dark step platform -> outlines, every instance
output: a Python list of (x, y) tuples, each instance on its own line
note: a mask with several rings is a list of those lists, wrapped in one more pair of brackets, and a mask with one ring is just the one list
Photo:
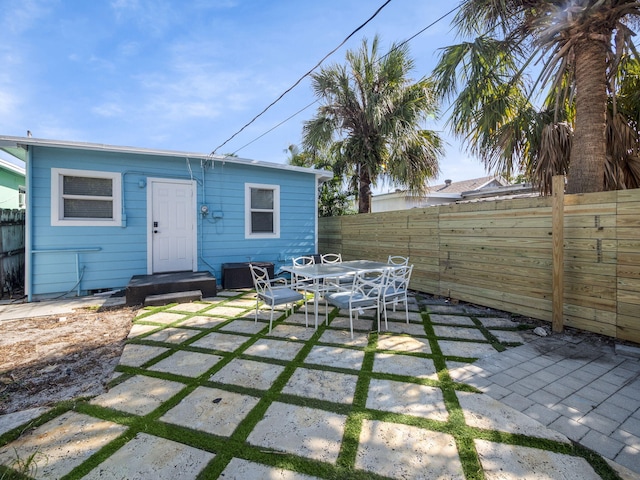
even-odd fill
[(167, 273), (148, 275), (137, 275), (132, 277), (126, 289), (126, 305), (130, 306), (133, 305), (143, 304), (147, 296), (190, 291), (201, 290), (203, 298), (216, 296), (217, 290), (216, 279), (209, 271), (204, 272), (187, 272)]

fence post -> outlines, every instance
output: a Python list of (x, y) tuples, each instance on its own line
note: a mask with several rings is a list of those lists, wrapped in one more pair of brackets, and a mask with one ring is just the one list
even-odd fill
[(564, 328), (563, 313), (564, 277), (564, 196), (565, 180), (563, 175), (558, 175), (553, 177), (552, 182), (552, 236), (553, 243), (552, 252), (553, 263), (552, 272), (552, 330), (555, 333), (562, 333)]

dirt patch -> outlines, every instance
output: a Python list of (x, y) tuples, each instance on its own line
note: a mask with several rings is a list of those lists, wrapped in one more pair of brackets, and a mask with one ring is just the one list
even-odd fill
[(0, 322), (0, 415), (38, 406), (50, 405), (62, 400), (83, 396), (94, 396), (106, 391), (105, 385), (110, 379), (119, 360), (137, 308), (120, 307), (95, 311), (79, 310), (69, 314), (4, 321)]

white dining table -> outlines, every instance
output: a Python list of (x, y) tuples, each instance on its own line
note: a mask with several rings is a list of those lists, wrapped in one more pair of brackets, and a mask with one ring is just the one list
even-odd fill
[(306, 279), (313, 280), (315, 324), (316, 330), (318, 326), (318, 304), (321, 283), (330, 278), (336, 278), (363, 272), (387, 269), (393, 267), (387, 263), (367, 260), (352, 260), (343, 262), (322, 264), (323, 263), (303, 265), (301, 266), (288, 265), (282, 266), (280, 270), (292, 273), (292, 278), (298, 276)]

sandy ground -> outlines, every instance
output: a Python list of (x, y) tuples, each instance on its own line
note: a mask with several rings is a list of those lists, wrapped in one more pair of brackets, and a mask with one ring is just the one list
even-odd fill
[(0, 322), (0, 415), (38, 406), (43, 406), (67, 399), (100, 394), (105, 391), (105, 384), (109, 381), (121, 355), (125, 340), (130, 330), (136, 308), (120, 307), (102, 311), (78, 310), (71, 314), (4, 321)]

